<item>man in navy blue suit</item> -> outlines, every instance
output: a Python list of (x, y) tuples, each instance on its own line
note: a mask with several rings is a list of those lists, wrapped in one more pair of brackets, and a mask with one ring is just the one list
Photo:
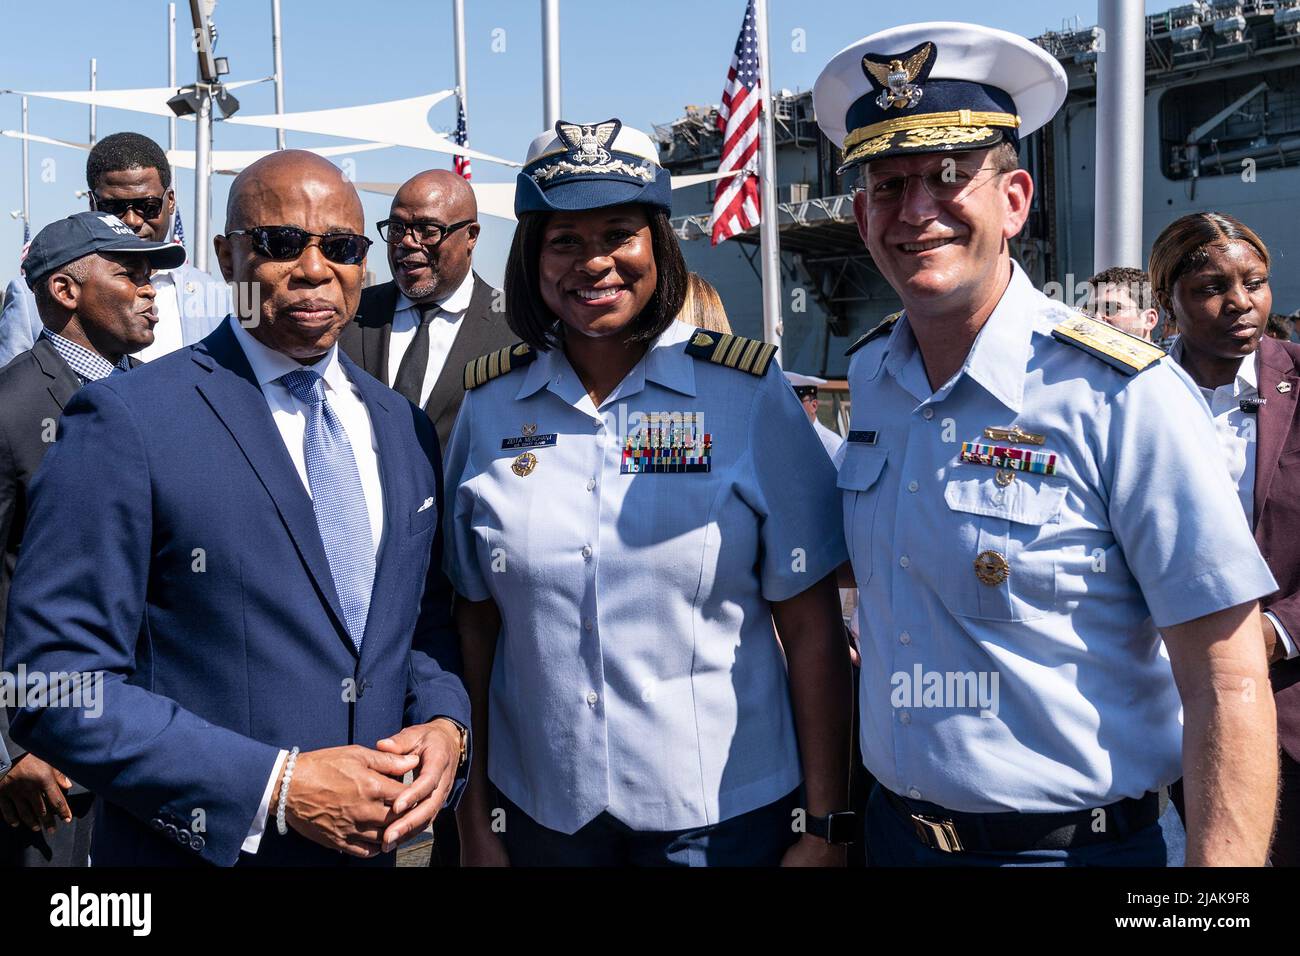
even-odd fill
[(225, 234), (214, 241), (224, 276), (255, 291), (259, 306), (247, 316), (229, 319), (200, 343), (82, 389), (65, 408), (58, 440), (33, 481), (28, 527), (10, 593), (4, 666), (34, 674), (75, 673), (102, 680), (100, 713), (40, 699), (12, 709), (11, 737), (103, 797), (90, 854), (94, 865), (388, 863), (397, 844), (422, 829), (461, 788), (467, 763), (469, 715), (441, 565), (441, 465), (435, 432), (423, 412), (361, 371), (334, 344), (357, 308), (367, 249), (360, 198), (336, 167), (314, 154), (283, 150), (248, 167), (231, 186)]

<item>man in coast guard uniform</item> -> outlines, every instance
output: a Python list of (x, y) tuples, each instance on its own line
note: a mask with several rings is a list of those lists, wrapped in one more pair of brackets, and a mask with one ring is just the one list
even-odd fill
[[(839, 471), (846, 535), (860, 596), (861, 744), (865, 764), (879, 782), (867, 809), (868, 858), (885, 865), (1163, 865), (1165, 858), (1155, 792), (1184, 772), (1188, 783), (1188, 864), (1263, 864), (1276, 791), (1276, 744), (1257, 600), (1277, 587), (1251, 538), (1195, 385), (1159, 349), (1065, 308), (1034, 288), (1007, 248), (1027, 217), (1034, 182), (1016, 161), (1018, 139), (1049, 121), (1064, 99), (1067, 79), (1056, 60), (1024, 38), (978, 26), (938, 22), (894, 28), (860, 40), (833, 58), (815, 85), (814, 102), (821, 129), (845, 150), (845, 167), (863, 167), (853, 209), (867, 248), (906, 306), (850, 348), (851, 428)], [(1144, 412), (1162, 407), (1158, 426)]]

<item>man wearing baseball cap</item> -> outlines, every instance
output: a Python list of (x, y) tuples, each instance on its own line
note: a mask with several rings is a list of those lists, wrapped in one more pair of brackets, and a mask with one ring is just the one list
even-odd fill
[[(1066, 77), (1057, 60), (1023, 37), (966, 23), (924, 23), (892, 28), (857, 41), (832, 59), (813, 89), (817, 121), (860, 175), (853, 208), (866, 248), (905, 306), (850, 347), (851, 424), (839, 477), (851, 561), (860, 592), (861, 744), (865, 764), (879, 782), (867, 808), (868, 859), (885, 865), (1163, 865), (1167, 854), (1157, 821), (1159, 789), (1184, 773), (1188, 785), (1188, 864), (1264, 864), (1278, 781), (1274, 719), (1257, 601), (1277, 588), (1252, 539), (1225, 469), (1213, 454), (1215, 434), (1192, 382), (1159, 350), (1067, 309), (1035, 289), (1008, 249), (1027, 219), (1035, 184), (1018, 163), (1019, 140), (1050, 121), (1066, 96)], [(1164, 408), (1159, 429), (1146, 426), (1143, 409)]]
[[(0, 445), (7, 453), (0, 456), (0, 545), (4, 548), (0, 569), (0, 652), (4, 641), (4, 619), (10, 583), (24, 529), (29, 484), (54, 437), (54, 427), (67, 401), (83, 384), (128, 369), (128, 357), (151, 343), (157, 318), (149, 275), (156, 268), (172, 268), (184, 260), (184, 250), (176, 244), (141, 240), (123, 221), (102, 212), (82, 212), (45, 226), (32, 241), (26, 264), (26, 280), (33, 292), (44, 328), (36, 342), (0, 371)], [(9, 740), (7, 715), (0, 707), (0, 747), (7, 748), (15, 761), (11, 772), (0, 779), (0, 835), (0, 866), (53, 865), (86, 865), (91, 825), (91, 795), (49, 764)]]

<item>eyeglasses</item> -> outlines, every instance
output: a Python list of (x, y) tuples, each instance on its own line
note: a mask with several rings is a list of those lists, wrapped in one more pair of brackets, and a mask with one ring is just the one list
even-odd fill
[(458, 222), (451, 225), (443, 225), (434, 221), (422, 220), (409, 222), (398, 219), (391, 218), (375, 224), (385, 242), (394, 245), (400, 244), (407, 234), (413, 234), (417, 242), (422, 245), (438, 246), (451, 234), (476, 221), (471, 219)]
[(101, 198), (92, 191), (90, 195), (96, 210), (107, 213), (121, 219), (132, 209), (144, 220), (152, 220), (159, 216), (163, 208), (165, 197), (142, 197), (123, 199), (109, 199)]
[(880, 208), (896, 205), (904, 200), (909, 179), (918, 179), (929, 195), (939, 202), (956, 202), (966, 199), (974, 190), (998, 177), (1007, 171), (960, 165), (947, 161), (937, 167), (922, 173), (906, 174), (885, 170), (869, 172), (867, 182), (855, 185), (850, 189), (853, 194), (864, 193), (870, 206)]
[(274, 225), (227, 231), (226, 236), (247, 235), (254, 250), (265, 258), (282, 261), (295, 259), (302, 255), (312, 238), (318, 238), (322, 254), (330, 261), (341, 264), (354, 265), (363, 261), (372, 242), (367, 237), (350, 233), (317, 234), (292, 226)]

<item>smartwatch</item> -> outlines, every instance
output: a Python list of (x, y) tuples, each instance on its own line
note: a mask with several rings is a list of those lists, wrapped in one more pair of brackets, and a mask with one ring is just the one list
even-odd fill
[(805, 832), (823, 839), (828, 843), (834, 845), (847, 845), (856, 841), (857, 815), (854, 811), (840, 811), (824, 816), (807, 814), (805, 822)]

